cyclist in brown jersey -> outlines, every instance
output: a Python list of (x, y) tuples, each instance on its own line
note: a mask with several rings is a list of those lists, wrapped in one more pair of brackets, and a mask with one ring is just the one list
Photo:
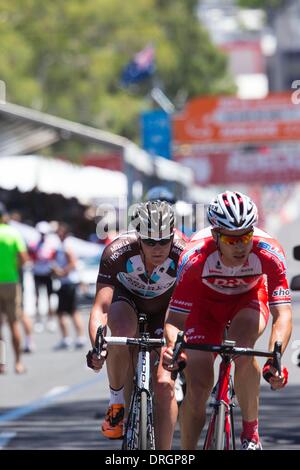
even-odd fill
[[(165, 315), (175, 283), (178, 260), (185, 245), (184, 241), (179, 239), (174, 240), (174, 213), (172, 207), (166, 202), (157, 201), (153, 202), (149, 201), (138, 206), (135, 216), (136, 230), (122, 235), (114, 240), (104, 251), (100, 263), (96, 295), (89, 322), (89, 331), (93, 346), (98, 325), (108, 325), (113, 336), (135, 336), (137, 329), (137, 312), (148, 313), (150, 337), (162, 337)], [(106, 362), (110, 388), (110, 400), (109, 407), (102, 426), (102, 431), (105, 436), (112, 439), (122, 438), (123, 432), (124, 404), (124, 385), (130, 369), (131, 357), (128, 348), (114, 346), (109, 349)], [(164, 370), (160, 360), (157, 368), (152, 375), (155, 400), (155, 414), (160, 417), (156, 422), (156, 449), (170, 449), (177, 416), (177, 405), (174, 393), (174, 383), (171, 379), (169, 371)], [(88, 355), (88, 365), (96, 370), (101, 370), (105, 359), (99, 359), (91, 351)]]

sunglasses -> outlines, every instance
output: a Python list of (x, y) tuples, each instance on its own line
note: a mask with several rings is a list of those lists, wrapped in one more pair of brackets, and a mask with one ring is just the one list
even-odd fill
[(144, 244), (148, 246), (152, 247), (158, 244), (162, 246), (165, 246), (172, 241), (173, 237), (172, 235), (172, 237), (159, 240), (155, 240), (150, 238), (146, 239), (141, 239)]
[(254, 233), (253, 230), (243, 235), (225, 235), (221, 233), (219, 235), (221, 241), (227, 245), (234, 245), (240, 242), (241, 242), (246, 245), (247, 244), (252, 240), (253, 234)]

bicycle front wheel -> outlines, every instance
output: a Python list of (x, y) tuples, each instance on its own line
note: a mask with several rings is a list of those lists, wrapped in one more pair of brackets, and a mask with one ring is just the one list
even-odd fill
[(218, 414), (216, 418), (215, 429), (215, 436), (214, 440), (215, 444), (215, 450), (224, 450), (225, 442), (225, 417), (226, 409), (225, 404), (221, 402), (218, 408)]
[(139, 428), (139, 449), (142, 450), (146, 450), (150, 448), (149, 446), (148, 425), (148, 399), (147, 392), (144, 390), (141, 391), (140, 400), (140, 405)]

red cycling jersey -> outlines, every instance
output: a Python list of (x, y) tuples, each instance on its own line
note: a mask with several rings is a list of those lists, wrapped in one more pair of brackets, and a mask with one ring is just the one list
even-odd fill
[(199, 342), (212, 342), (221, 340), (225, 324), (235, 316), (242, 308), (250, 308), (261, 311), (267, 323), (269, 313), (269, 307), (292, 302), (291, 301), (286, 275), (285, 256), (280, 244), (265, 232), (255, 228), (253, 239), (253, 246), (247, 260), (243, 265), (235, 267), (228, 267), (223, 264), (215, 242), (211, 234), (211, 229), (207, 228), (194, 235), (182, 254), (179, 263), (177, 275), (177, 284), (170, 303), (170, 310), (186, 316), (186, 333), (188, 340)]

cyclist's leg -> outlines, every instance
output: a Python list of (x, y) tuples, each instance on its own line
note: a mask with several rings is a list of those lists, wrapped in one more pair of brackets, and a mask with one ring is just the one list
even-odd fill
[[(124, 336), (133, 337), (136, 335), (137, 327), (137, 314), (133, 307), (125, 301), (118, 301), (111, 304), (108, 315), (108, 325), (111, 331), (111, 336)], [(124, 386), (126, 379), (129, 366), (131, 362), (131, 355), (128, 347), (120, 346), (110, 346), (106, 362), (107, 366), (107, 370), (110, 386), (114, 389), (119, 389)]]
[[(112, 439), (117, 439), (123, 437), (124, 401), (124, 387), (127, 382), (128, 376), (128, 372), (131, 360), (131, 355), (128, 347), (120, 346), (112, 346), (108, 348), (107, 363), (107, 371), (110, 389), (110, 399), (109, 406), (102, 427), (102, 431), (105, 436)], [(135, 336), (137, 327), (137, 319), (136, 312), (133, 307), (127, 301), (114, 297), (113, 302), (110, 307), (108, 315), (108, 325), (113, 336), (127, 336), (131, 337)]]
[[(255, 440), (258, 440), (258, 419), (259, 397), (260, 375), (260, 368), (255, 358), (243, 356), (235, 359), (235, 389), (241, 410), (243, 421), (243, 434), (248, 433), (247, 428), (249, 428), (250, 434), (255, 432)], [(248, 347), (253, 348), (257, 340), (265, 330), (268, 318), (269, 309), (265, 303), (261, 302), (259, 304), (260, 309), (251, 307), (251, 304), (247, 307), (240, 309), (233, 319), (228, 334), (228, 338), (233, 339), (237, 342), (237, 346)], [(251, 432), (251, 425), (253, 430)]]
[[(201, 431), (205, 424), (206, 416), (206, 403), (213, 386), (214, 376), (214, 354), (206, 352), (186, 349), (187, 359), (187, 366), (185, 370), (186, 384), (186, 395), (181, 405), (180, 410), (181, 438), (182, 449), (187, 449), (192, 450), (196, 448)], [(188, 342), (197, 343), (208, 343), (217, 344), (221, 342), (222, 334), (225, 322), (223, 318), (224, 303), (220, 307), (214, 302), (209, 301), (202, 296), (199, 296), (194, 303), (194, 309), (187, 318), (185, 325), (185, 333)]]
[[(163, 450), (167, 450), (171, 449), (172, 445), (173, 436), (177, 419), (178, 411), (178, 407), (175, 396), (175, 391), (174, 382), (171, 378), (171, 374), (162, 367), (162, 356), (161, 354), (158, 366), (155, 369), (152, 375), (153, 381), (154, 400), (155, 406), (154, 408), (155, 414), (154, 418), (155, 422), (156, 449)], [(156, 353), (154, 352), (156, 356), (154, 359), (158, 359)]]
[(192, 450), (196, 449), (197, 444), (201, 431), (205, 424), (206, 416), (206, 403), (213, 386), (214, 374), (213, 368), (214, 360), (213, 354), (194, 350), (186, 350), (187, 358), (187, 365), (185, 370), (186, 384), (186, 394), (180, 409), (181, 444), (183, 450)]

